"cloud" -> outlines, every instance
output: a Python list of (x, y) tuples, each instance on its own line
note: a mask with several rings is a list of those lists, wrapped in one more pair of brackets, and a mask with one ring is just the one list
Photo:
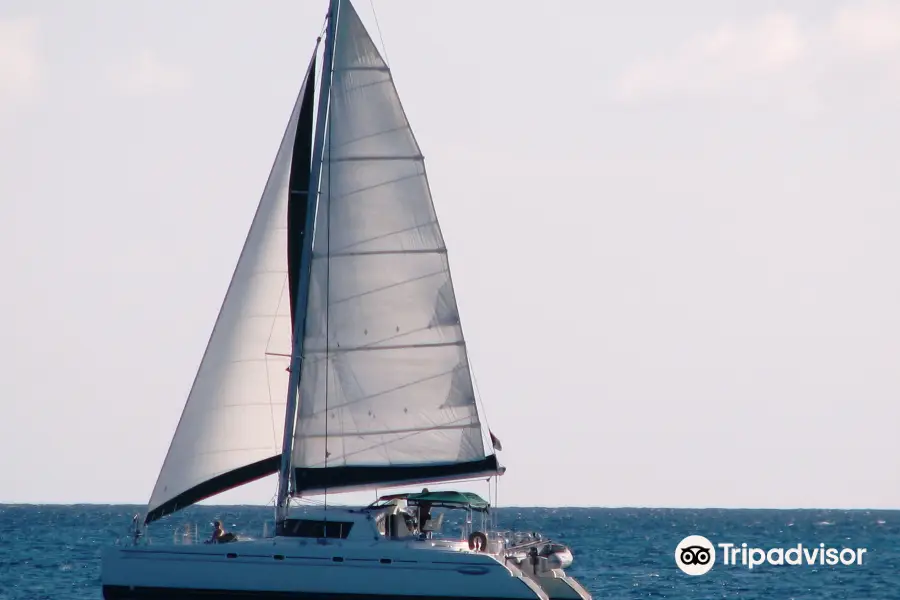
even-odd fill
[(9, 104), (13, 105), (33, 100), (38, 94), (40, 85), (41, 65), (38, 48), (38, 21), (33, 18), (0, 19), (0, 106)]
[(846, 4), (818, 23), (784, 12), (771, 13), (749, 23), (727, 24), (689, 40), (669, 53), (633, 64), (614, 81), (613, 96), (621, 102), (635, 103), (677, 99), (727, 99), (774, 105), (808, 113), (818, 112), (833, 102), (837, 95), (861, 98), (867, 93), (887, 94), (896, 99), (900, 93), (900, 3), (878, 2)]
[(900, 5), (895, 2), (873, 2), (868, 4), (854, 4), (839, 9), (832, 19), (828, 33), (832, 39), (843, 47), (845, 51), (852, 55), (873, 58), (897, 57), (897, 52), (900, 48)]
[(166, 64), (158, 59), (152, 52), (145, 50), (138, 55), (132, 63), (120, 69), (116, 78), (117, 86), (123, 93), (140, 96), (171, 93), (181, 91), (187, 87), (190, 79), (187, 71), (177, 66)]

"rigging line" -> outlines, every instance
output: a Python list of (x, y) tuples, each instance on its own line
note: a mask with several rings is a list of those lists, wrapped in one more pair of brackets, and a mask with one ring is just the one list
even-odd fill
[[(494, 492), (494, 499), (495, 505), (499, 510), (499, 475), (495, 475), (494, 478), (495, 487)], [(495, 527), (499, 527), (499, 523), (495, 523)]]
[[(326, 254), (325, 307), (325, 340), (329, 340), (330, 310), (330, 275), (331, 263), (330, 259), (331, 249), (330, 241), (331, 219), (332, 175), (331, 167), (333, 128), (332, 97), (329, 92), (328, 104), (324, 118), (328, 119), (326, 123), (326, 138), (327, 142), (323, 148), (323, 154), (327, 151), (328, 162), (327, 185), (326, 226), (325, 236)], [(329, 356), (326, 352), (325, 371), (325, 379), (324, 412), (325, 420), (324, 469), (328, 467), (329, 450), (328, 439), (328, 422), (329, 366)], [(324, 507), (327, 521), (328, 498), (327, 487), (324, 496)], [(329, 85), (334, 86), (333, 74), (329, 73)], [(331, 65), (332, 73), (334, 69), (334, 61)], [(337, 34), (337, 25), (335, 25), (335, 37)]]
[[(493, 500), (491, 485), (491, 477), (487, 478), (488, 496), (488, 503), (490, 507), (494, 507)], [(490, 511), (490, 530), (496, 530), (494, 524), (493, 511)]]
[(468, 367), (471, 375), (477, 404), (481, 404), (480, 409), (481, 418), (489, 434), (489, 441), (491, 450), (496, 453), (496, 451), (493, 447), (493, 439), (490, 439), (491, 433), (487, 412), (479, 389), (475, 372), (473, 361), (471, 356), (467, 356)]
[(377, 30), (384, 54), (384, 60), (387, 67), (390, 68), (390, 62), (388, 58), (388, 54), (378, 19), (377, 14), (374, 3), (374, 0), (370, 0), (370, 3), (375, 21), (376, 29)]

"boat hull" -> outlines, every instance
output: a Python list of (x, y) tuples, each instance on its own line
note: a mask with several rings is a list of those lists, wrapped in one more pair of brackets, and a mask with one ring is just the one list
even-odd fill
[[(458, 600), (459, 596), (394, 596), (357, 594), (315, 593), (298, 591), (288, 592), (258, 591), (241, 591), (237, 590), (140, 587), (132, 589), (124, 586), (103, 586), (103, 599), (109, 600), (209, 600), (220, 598), (230, 600), (384, 600), (388, 598), (402, 598), (406, 600)], [(493, 598), (486, 598), (466, 597), (472, 600), (496, 600)]]
[(516, 569), (510, 569), (491, 555), (436, 548), (425, 549), (402, 543), (312, 543), (273, 539), (225, 544), (117, 547), (107, 549), (103, 556), (103, 595), (106, 600), (197, 599), (226, 598), (231, 599), (288, 599), (366, 600), (371, 599), (446, 600), (463, 598), (474, 600), (550, 600), (539, 586)]

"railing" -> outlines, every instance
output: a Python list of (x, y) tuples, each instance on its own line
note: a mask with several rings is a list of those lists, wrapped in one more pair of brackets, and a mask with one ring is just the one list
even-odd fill
[[(188, 545), (201, 544), (209, 540), (208, 532), (203, 532), (197, 523), (186, 523), (182, 525), (173, 526), (170, 539), (165, 531), (169, 528), (164, 525), (159, 525), (154, 530), (157, 534), (157, 541), (161, 537), (166, 541), (162, 543), (167, 543), (171, 539), (171, 543), (177, 545)], [(116, 536), (115, 545), (122, 546), (128, 546), (147, 545), (153, 543), (149, 530), (143, 529), (139, 514), (135, 515), (128, 529)], [(261, 538), (271, 538), (268, 522), (263, 522)], [(261, 539), (249, 536), (237, 532), (237, 537), (242, 540)]]
[(549, 540), (545, 539), (540, 533), (536, 532), (502, 531), (495, 531), (490, 534), (491, 539), (499, 539), (503, 540), (507, 550), (526, 550), (531, 547), (546, 544)]

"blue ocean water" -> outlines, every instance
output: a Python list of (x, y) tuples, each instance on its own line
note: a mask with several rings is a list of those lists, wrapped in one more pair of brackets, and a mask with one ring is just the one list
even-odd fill
[[(502, 508), (495, 511), (499, 528), (540, 532), (570, 545), (576, 561), (567, 571), (589, 589), (595, 600), (662, 598), (699, 600), (729, 598), (787, 600), (900, 600), (900, 511), (783, 510), (719, 510), (540, 508)], [(125, 535), (132, 518), (143, 507), (86, 505), (60, 506), (0, 505), (0, 600), (76, 600), (101, 598), (99, 557), (102, 547)], [(704, 535), (715, 544), (730, 543), (765, 549), (794, 546), (867, 548), (862, 565), (812, 566), (725, 566), (718, 557), (710, 573), (692, 577), (681, 572), (675, 565), (675, 548), (683, 537), (693, 534)], [(222, 519), (228, 530), (258, 537), (271, 528), (272, 510), (256, 507), (214, 507), (198, 506), (168, 518), (151, 528), (152, 540), (167, 541), (187, 526), (197, 527), (205, 537), (213, 519)]]

